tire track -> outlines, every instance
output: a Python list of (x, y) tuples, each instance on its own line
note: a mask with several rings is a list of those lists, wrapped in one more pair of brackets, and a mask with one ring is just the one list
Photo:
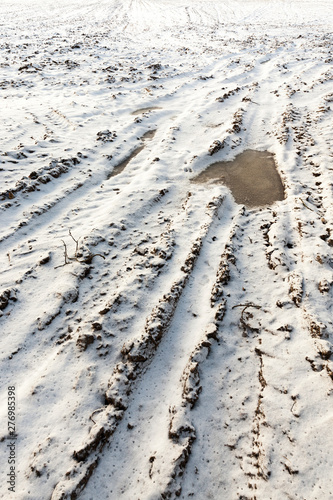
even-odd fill
[[(163, 296), (147, 318), (144, 332), (141, 338), (125, 344), (122, 350), (123, 360), (117, 367), (109, 382), (109, 388), (106, 394), (106, 401), (108, 405), (99, 414), (96, 418), (97, 423), (92, 427), (90, 437), (81, 450), (76, 450), (74, 455), (80, 463), (73, 470), (71, 476), (79, 474), (80, 478), (87, 477), (87, 462), (95, 463), (106, 442), (114, 432), (118, 425), (118, 420), (122, 420), (125, 411), (129, 411), (132, 406), (130, 402), (131, 386), (136, 379), (146, 371), (146, 366), (159, 355), (160, 350), (159, 345), (169, 330), (178, 303), (190, 276), (212, 222), (202, 224), (199, 235), (192, 245), (192, 249), (185, 260), (178, 279), (174, 282), (169, 292)], [(73, 479), (59, 484), (55, 491), (54, 498), (65, 498), (71, 494), (78, 495), (82, 487), (75, 481), (76, 485), (73, 489)], [(212, 218), (222, 200), (218, 198), (208, 205), (208, 220)]]
[[(266, 226), (272, 218), (272, 210), (263, 210), (256, 212), (245, 212), (233, 239), (231, 259), (227, 268), (222, 258), (220, 268), (222, 272), (223, 296), (228, 301), (222, 305), (226, 310), (223, 322), (218, 330), (218, 341), (210, 356), (210, 364), (204, 363), (200, 376), (201, 394), (191, 413), (191, 424), (196, 431), (196, 439), (185, 471), (180, 498), (196, 497), (201, 499), (203, 494), (216, 498), (222, 493), (227, 497), (237, 494), (240, 498), (253, 499), (273, 498), (270, 493), (276, 488), (282, 495), (289, 491), (299, 491), (304, 474), (310, 474), (310, 481), (316, 480), (308, 467), (311, 460), (311, 452), (303, 434), (308, 425), (317, 436), (320, 431), (316, 425), (310, 424), (313, 412), (321, 403), (327, 419), (328, 409), (325, 399), (328, 388), (328, 377), (320, 382), (321, 389), (320, 394), (305, 360), (306, 353), (313, 350), (310, 339), (304, 341), (305, 326), (303, 321), (302, 305), (298, 306), (296, 286), (291, 293), (291, 282), (288, 278), (292, 272), (283, 266), (270, 270), (264, 281), (260, 271), (254, 264), (262, 259), (251, 260), (252, 254), (267, 253)], [(305, 385), (317, 402), (310, 403), (304, 393)], [(295, 370), (300, 374), (297, 380), (291, 375)], [(281, 369), (282, 358), (286, 367)], [(247, 283), (253, 285), (248, 290)], [(301, 457), (306, 455), (306, 463)], [(213, 296), (220, 296), (214, 291)]]
[[(6, 333), (11, 331), (11, 325), (18, 321), (21, 325), (21, 336), (16, 335), (10, 346), (6, 345), (10, 354), (17, 345), (17, 350), (10, 365), (10, 372), (20, 371), (20, 378), (18, 382), (24, 393), (21, 398), (21, 404), (28, 415), (32, 405), (37, 413), (39, 398), (48, 393), (52, 394), (55, 368), (64, 365), (71, 359), (76, 361), (66, 369), (66, 378), (61, 381), (62, 393), (68, 395), (62, 399), (63, 417), (55, 423), (53, 417), (55, 402), (51, 399), (37, 418), (42, 420), (45, 413), (50, 413), (50, 426), (41, 427), (38, 441), (31, 451), (31, 456), (22, 456), (22, 464), (26, 464), (26, 472), (32, 487), (48, 495), (50, 481), (59, 478), (60, 472), (64, 475), (70, 464), (70, 456), (62, 457), (59, 464), (57, 450), (73, 445), (73, 449), (82, 446), (82, 423), (86, 424), (93, 409), (103, 404), (107, 372), (117, 363), (124, 340), (143, 327), (150, 307), (148, 303), (135, 310), (135, 318), (132, 310), (126, 329), (120, 329), (121, 323), (126, 321), (123, 316), (132, 306), (124, 301), (117, 310), (112, 309), (103, 315), (99, 315), (105, 301), (105, 295), (98, 297), (100, 290), (111, 294), (115, 282), (130, 265), (133, 269), (133, 278), (128, 274), (123, 292), (130, 299), (132, 294), (139, 300), (141, 294), (145, 296), (147, 289), (136, 281), (135, 274), (141, 270), (135, 264), (143, 264), (149, 278), (149, 293), (160, 296), (166, 293), (172, 284), (172, 276), (179, 274), (179, 262), (184, 262), (188, 253), (183, 238), (200, 228), (200, 219), (204, 210), (200, 205), (202, 197), (185, 195), (175, 217), (174, 204), (170, 205), (168, 193), (155, 193), (155, 198), (143, 200), (141, 221), (138, 211), (135, 215), (135, 225), (131, 223), (130, 212), (133, 208), (129, 203), (125, 231), (121, 224), (114, 224), (109, 230), (112, 236), (108, 239), (105, 228), (101, 227), (82, 241), (94, 252), (105, 254), (108, 260), (121, 250), (116, 268), (109, 272), (109, 261), (83, 266), (77, 262), (59, 269), (57, 279), (52, 279), (52, 287), (48, 277), (55, 262), (46, 265), (42, 276), (33, 281), (33, 287), (28, 283), (20, 287), (18, 296), (25, 309), (13, 311), (4, 324)], [(145, 264), (158, 257), (158, 253), (163, 251), (164, 237), (168, 235), (169, 229), (171, 241), (175, 238), (176, 248), (163, 267), (158, 266), (156, 276)], [(24, 319), (25, 311), (32, 308), (37, 296), (34, 287), (38, 290), (43, 289), (43, 298), (40, 302), (40, 310), (46, 312), (30, 326)], [(157, 255), (149, 253), (142, 255), (132, 250), (143, 248), (139, 241), (148, 231), (154, 237), (149, 242), (149, 248), (157, 250)], [(26, 366), (23, 361), (29, 357), (29, 352), (34, 352), (34, 362)], [(63, 427), (67, 419), (71, 420), (71, 435)], [(108, 241), (113, 241), (112, 253), (107, 256)], [(78, 274), (82, 271), (85, 279), (80, 282)], [(29, 435), (28, 430), (22, 437), (25, 441)], [(117, 315), (123, 320), (117, 325)], [(84, 393), (84, 388), (89, 391), (89, 395)], [(149, 220), (149, 228), (144, 226)], [(49, 284), (44, 287), (40, 282)], [(30, 303), (26, 300), (29, 293)], [(99, 238), (104, 234), (104, 241)], [(26, 375), (33, 372), (33, 377)], [(68, 254), (72, 255), (71, 247)]]

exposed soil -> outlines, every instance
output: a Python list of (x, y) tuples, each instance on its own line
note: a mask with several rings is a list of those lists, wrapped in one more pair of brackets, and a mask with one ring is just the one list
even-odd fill
[[(109, 179), (115, 176), (120, 174), (126, 167), (130, 162), (133, 159), (145, 148), (145, 144), (142, 144), (144, 145), (138, 147), (126, 158), (121, 162), (115, 166), (111, 173), (107, 175), (107, 179)], [(141, 141), (145, 143), (147, 141), (153, 139), (154, 136), (156, 132), (156, 130), (149, 130), (141, 137)]]
[(147, 107), (141, 108), (136, 110), (131, 113), (133, 115), (138, 115), (149, 112), (155, 110), (162, 109), (161, 107), (155, 106), (150, 106), (152, 107)]

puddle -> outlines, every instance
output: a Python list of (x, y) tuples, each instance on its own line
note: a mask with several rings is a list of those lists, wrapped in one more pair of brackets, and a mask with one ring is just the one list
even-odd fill
[[(135, 149), (129, 156), (125, 158), (122, 162), (115, 166), (110, 174), (108, 174), (107, 179), (109, 179), (115, 176), (120, 174), (126, 167), (130, 161), (134, 158), (144, 149), (145, 145), (146, 144), (143, 144)], [(156, 129), (154, 130), (148, 130), (140, 139), (140, 141), (147, 142), (145, 141), (150, 140), (155, 136), (156, 130)]]
[(154, 110), (162, 109), (161, 107), (153, 106), (151, 107), (149, 107), (141, 108), (132, 112), (131, 114), (133, 115), (137, 115)]
[(280, 201), (284, 199), (284, 190), (283, 185), (275, 164), (274, 155), (266, 151), (262, 152), (253, 150), (247, 150), (240, 154), (232, 161), (217, 162), (211, 165), (198, 175), (192, 179), (192, 182), (199, 183), (222, 183), (230, 189), (234, 198), (237, 203), (245, 205), (250, 208), (269, 205), (276, 201)]
[(148, 139), (149, 140), (150, 140), (155, 136), (157, 129), (153, 129), (155, 130), (149, 130), (146, 132), (144, 134), (140, 139), (140, 140), (144, 141)]

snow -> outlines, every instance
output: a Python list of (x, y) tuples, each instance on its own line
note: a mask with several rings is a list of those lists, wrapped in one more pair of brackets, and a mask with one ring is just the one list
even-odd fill
[[(179, 0), (152, 1), (2, 0), (0, 19), (1, 110), (0, 173), (0, 363), (2, 390), (0, 450), (2, 467), (1, 498), (29, 499), (194, 499), (333, 499), (332, 462), (332, 341), (333, 228), (332, 213), (332, 37), (333, 7), (330, 1), (238, 0), (199, 1)], [(273, 153), (286, 197), (270, 206), (250, 208), (236, 204), (229, 189), (221, 184), (198, 184), (191, 180), (212, 163), (231, 160), (247, 149)], [(8, 491), (7, 387), (16, 386), (16, 493)], [(131, 158), (120, 174), (116, 166)]]

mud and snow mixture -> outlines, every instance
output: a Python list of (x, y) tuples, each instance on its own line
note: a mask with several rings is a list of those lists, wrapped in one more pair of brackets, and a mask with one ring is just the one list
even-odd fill
[[(332, 0), (85, 0), (1, 0), (0, 17), (0, 354), (1, 394), (0, 417), (1, 498), (19, 500), (158, 500), (162, 499), (231, 500), (333, 500), (333, 70)], [(271, 167), (279, 188), (266, 176)]]

